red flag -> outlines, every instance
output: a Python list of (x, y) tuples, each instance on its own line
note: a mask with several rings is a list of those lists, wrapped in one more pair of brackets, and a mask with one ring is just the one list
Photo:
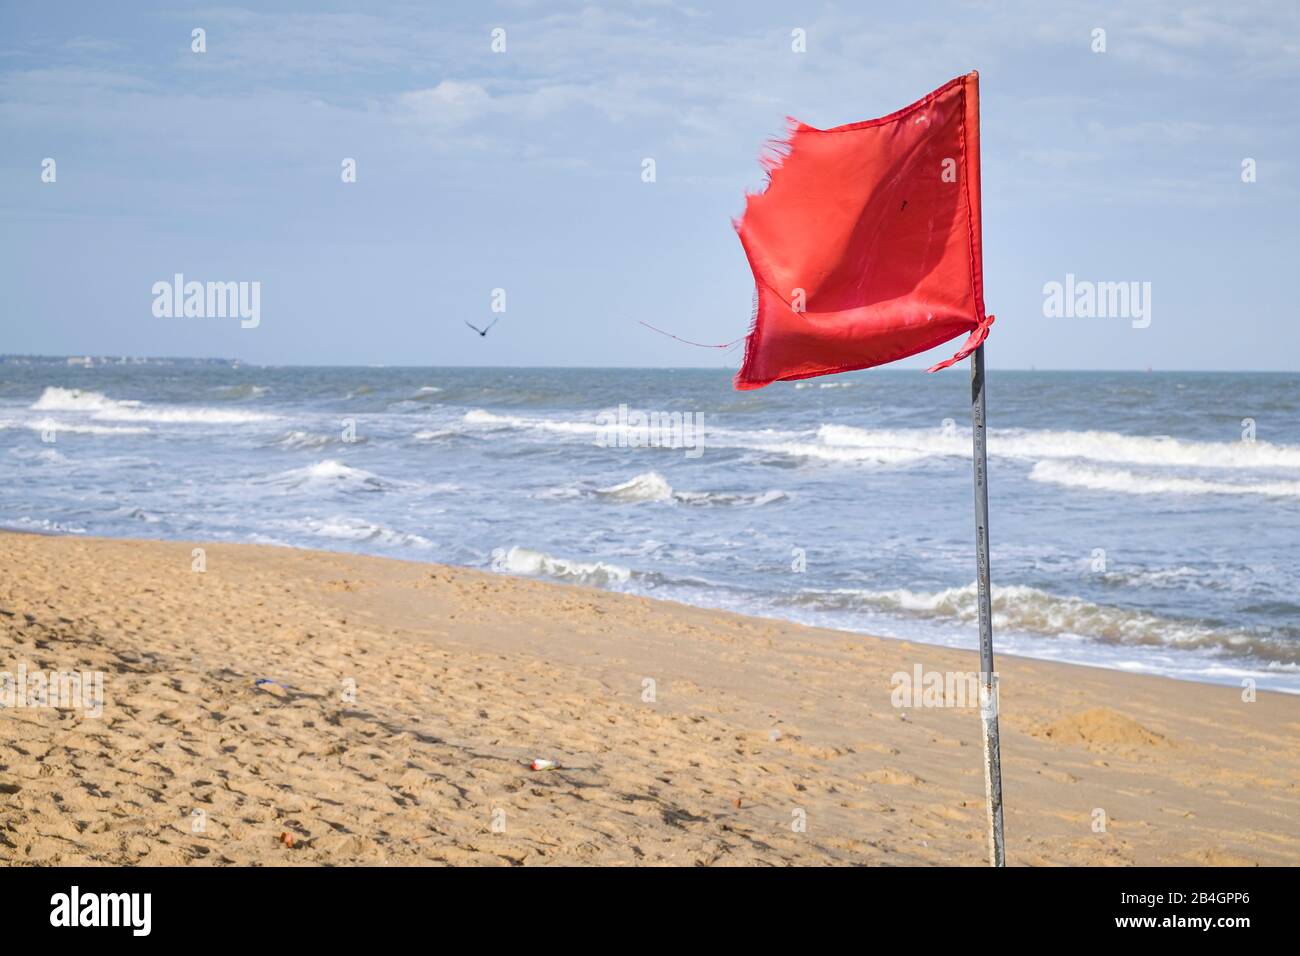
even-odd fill
[(734, 381), (737, 389), (755, 389), (771, 383), (871, 367), (922, 352), (967, 332), (970, 336), (955, 357), (929, 369), (934, 372), (966, 357), (983, 342), (995, 317), (984, 313), (981, 250), (978, 73), (973, 72), (948, 83), (908, 107), (881, 118), (821, 131), (793, 120), (788, 140), (775, 146), (776, 157), (763, 160), (770, 174), (766, 191), (747, 196), (745, 214), (735, 223), (756, 281), (756, 306), (742, 366)]

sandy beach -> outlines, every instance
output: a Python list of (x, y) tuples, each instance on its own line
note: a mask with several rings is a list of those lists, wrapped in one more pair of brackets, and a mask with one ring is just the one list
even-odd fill
[[(758, 864), (982, 865), (986, 855), (978, 713), (969, 707), (894, 707), (891, 674), (976, 669), (975, 655), (460, 568), (274, 547), (2, 534), (0, 542), (0, 670), (103, 672), (102, 710), (12, 705), (0, 711), (0, 864), (525, 864), (705, 865)], [(1013, 865), (1300, 864), (1300, 698), (1263, 692), (1247, 703), (1238, 689), (1004, 657), (999, 662), (1008, 862)], [(530, 771), (534, 758), (557, 760), (559, 770)]]

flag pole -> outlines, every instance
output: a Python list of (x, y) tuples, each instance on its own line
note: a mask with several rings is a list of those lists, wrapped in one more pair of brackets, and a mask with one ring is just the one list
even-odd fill
[(971, 356), (971, 385), (976, 537), (977, 587), (981, 670), (980, 679), (980, 696), (985, 784), (989, 827), (989, 861), (991, 866), (1005, 867), (1002, 791), (998, 718), (998, 691), (993, 657), (989, 558), (984, 348), (982, 343)]

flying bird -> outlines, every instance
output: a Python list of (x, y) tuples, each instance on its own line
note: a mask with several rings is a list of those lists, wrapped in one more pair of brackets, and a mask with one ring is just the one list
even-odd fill
[(475, 331), (482, 337), (486, 337), (488, 332), (496, 323), (499, 319), (499, 316), (493, 319), (491, 323), (484, 329), (480, 329), (476, 326), (466, 320), (465, 324)]

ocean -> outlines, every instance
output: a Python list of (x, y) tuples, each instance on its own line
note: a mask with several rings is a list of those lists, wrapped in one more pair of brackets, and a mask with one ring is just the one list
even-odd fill
[[(735, 393), (728, 370), (280, 367), (189, 361), (71, 366), (65, 359), (0, 361), (0, 527), (34, 532), (291, 545), (465, 565), (895, 638), (968, 648), (977, 646), (967, 366), (934, 375), (891, 367)], [(1200, 681), (1300, 692), (1300, 378), (1296, 374), (991, 371), (988, 380), (990, 515), (996, 651)]]

